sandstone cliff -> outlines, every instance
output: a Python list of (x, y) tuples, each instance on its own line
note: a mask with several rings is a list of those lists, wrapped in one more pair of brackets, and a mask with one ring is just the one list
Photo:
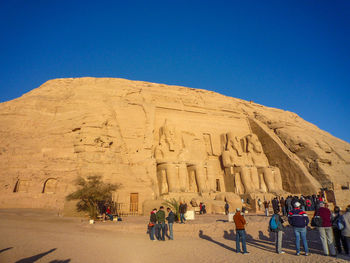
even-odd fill
[[(225, 149), (227, 134), (234, 133), (243, 145), (249, 138), (249, 134), (255, 134), (262, 146), (266, 167), (275, 167), (280, 170), (283, 191), (287, 192), (308, 194), (316, 192), (322, 187), (334, 191), (338, 202), (345, 202), (349, 200), (350, 166), (350, 145), (309, 123), (293, 113), (221, 95), (213, 92), (182, 87), (121, 79), (98, 78), (53, 79), (39, 87), (17, 99), (0, 104), (0, 207), (64, 207), (64, 197), (74, 189), (73, 181), (78, 175), (101, 174), (108, 182), (122, 183), (122, 189), (114, 196), (115, 201), (122, 203), (130, 203), (132, 198), (138, 198), (139, 202), (160, 199), (166, 191), (167, 196), (172, 196), (172, 192), (202, 192), (214, 200), (217, 192), (234, 192), (238, 194), (248, 194), (247, 189), (240, 193), (230, 189), (227, 174), (221, 158)], [(169, 143), (170, 152), (180, 151), (175, 162), (172, 157), (166, 161), (159, 162), (156, 155), (168, 120), (174, 127), (175, 150), (171, 150), (172, 144), (164, 136), (164, 142)], [(170, 173), (169, 167), (161, 168), (164, 162), (168, 164), (175, 164), (174, 169), (181, 170), (181, 164), (185, 163), (186, 173), (196, 186), (192, 190), (191, 183), (187, 181), (188, 189), (171, 185), (168, 178), (165, 184), (162, 180), (164, 173)], [(204, 183), (208, 181), (207, 186), (201, 190), (200, 174), (198, 164), (203, 168)], [(261, 187), (258, 192), (272, 192)], [(241, 172), (234, 169), (232, 176)], [(191, 179), (192, 172), (198, 176)], [(253, 160), (252, 165), (259, 167)], [(171, 186), (176, 190), (170, 191)]]

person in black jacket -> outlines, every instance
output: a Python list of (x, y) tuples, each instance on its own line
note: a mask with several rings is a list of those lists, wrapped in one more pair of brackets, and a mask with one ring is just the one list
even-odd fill
[(168, 207), (167, 209), (168, 215), (166, 218), (167, 222), (168, 220), (169, 237), (170, 240), (173, 240), (173, 225), (175, 221), (175, 215), (172, 211), (171, 208)]
[(280, 254), (284, 254), (285, 253), (282, 249), (283, 230), (284, 227), (283, 226), (284, 221), (280, 215), (279, 214), (279, 210), (275, 209), (271, 220), (275, 220), (277, 227), (276, 229), (270, 229), (271, 232), (275, 232), (275, 237), (276, 245), (275, 243), (276, 249), (276, 253)]

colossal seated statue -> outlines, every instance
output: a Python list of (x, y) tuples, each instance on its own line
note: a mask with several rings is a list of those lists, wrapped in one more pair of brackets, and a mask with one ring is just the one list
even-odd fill
[(225, 188), (238, 194), (259, 193), (274, 192), (274, 193), (283, 191), (282, 184), (281, 175), (278, 168), (270, 166), (267, 158), (263, 151), (262, 146), (256, 134), (249, 134), (241, 138), (237, 137), (232, 133), (228, 133), (223, 136), (225, 139), (225, 146), (222, 153), (222, 163), (225, 168), (225, 182), (230, 185)]
[(175, 126), (171, 125), (168, 120), (165, 120), (163, 126), (159, 128), (159, 141), (154, 150), (154, 154), (157, 164), (157, 176), (160, 195), (166, 194), (170, 192), (174, 193), (183, 192), (209, 192), (215, 183), (207, 181), (214, 180), (208, 173), (206, 162), (207, 154), (205, 142), (193, 133), (185, 132), (186, 138), (185, 140), (181, 132), (177, 132)]
[(263, 151), (263, 150), (262, 146), (258, 138), (255, 134), (250, 134), (245, 137), (246, 145), (246, 151), (248, 155), (249, 158), (256, 167), (264, 167), (269, 166), (269, 163), (267, 158)]

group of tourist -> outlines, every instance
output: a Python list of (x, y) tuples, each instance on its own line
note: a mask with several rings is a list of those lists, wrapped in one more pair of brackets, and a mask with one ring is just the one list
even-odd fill
[(294, 205), (297, 201), (300, 205), (301, 210), (306, 211), (314, 211), (318, 209), (320, 205), (320, 203), (324, 202), (325, 197), (321, 194), (319, 195), (313, 194), (315, 195), (303, 196), (305, 195), (297, 196), (288, 196), (285, 200), (284, 197), (278, 198), (276, 197), (271, 200), (271, 202), (266, 200), (262, 203), (260, 199), (258, 199), (257, 203), (260, 211), (261, 209), (262, 204), (264, 205), (265, 213), (266, 216), (269, 216), (269, 212), (270, 205), (271, 203), (273, 211), (278, 210), (278, 211), (282, 211), (282, 216), (287, 216), (288, 213), (294, 209)]
[[(306, 211), (316, 210), (311, 221), (311, 225), (317, 228), (322, 245), (324, 255), (334, 257), (338, 254), (344, 253), (350, 256), (350, 204), (346, 209), (345, 213), (342, 215), (338, 206), (335, 206), (332, 214), (320, 195), (314, 200), (304, 197), (305, 205), (307, 200), (311, 200), (311, 205), (308, 209), (299, 201), (303, 198), (293, 197), (288, 197), (286, 200), (274, 198), (271, 202), (274, 209), (274, 212), (269, 221), (269, 230), (275, 233), (276, 249), (276, 253), (281, 254), (285, 253), (282, 248), (282, 242), (284, 230), (284, 223), (283, 216), (287, 216), (288, 222), (293, 229), (295, 237), (296, 255), (300, 255), (301, 252), (300, 241), (302, 241), (304, 249), (304, 256), (309, 256), (309, 250), (307, 236), (307, 229), (310, 221)], [(171, 208), (167, 208), (168, 215), (165, 217), (164, 207), (162, 205), (158, 211), (154, 207), (150, 217), (149, 229), (150, 239), (165, 241), (165, 237), (168, 228), (169, 233), (168, 238), (173, 241), (173, 225), (176, 218)], [(245, 230), (246, 222), (243, 211), (238, 207), (233, 218), (236, 228), (236, 253), (248, 254), (246, 243), (246, 234)], [(180, 203), (179, 211), (181, 224), (186, 222), (185, 215), (187, 208), (186, 203)], [(226, 201), (225, 208), (227, 214), (230, 207)], [(285, 213), (283, 208), (286, 208), (287, 214)], [(282, 209), (282, 215), (279, 214)], [(165, 221), (167, 221), (167, 227)]]
[[(343, 252), (347, 255), (349, 255), (350, 241), (350, 205), (348, 206), (344, 215), (340, 215), (340, 208), (336, 206), (333, 213), (327, 208), (327, 204), (321, 201), (316, 208), (311, 223), (311, 225), (318, 229), (324, 255), (334, 256)], [(292, 205), (295, 207), (288, 212), (288, 222), (293, 228), (296, 245), (296, 254), (300, 256), (300, 239), (302, 240), (306, 257), (309, 253), (308, 244), (306, 236), (309, 219), (306, 212), (301, 208), (301, 203), (297, 201)], [(283, 220), (279, 214), (279, 210), (276, 209), (270, 220), (270, 230), (276, 233), (276, 253), (283, 253), (282, 246)]]
[[(167, 208), (168, 215), (166, 218), (165, 214), (164, 207), (160, 205), (159, 211), (155, 208), (152, 210), (148, 226), (148, 230), (150, 237), (151, 240), (153, 241), (157, 240), (161, 241), (165, 241), (165, 236), (167, 232), (167, 230), (169, 230), (169, 235), (168, 235), (170, 240), (173, 240), (173, 225), (175, 221), (175, 215), (171, 209), (172, 208)], [(167, 219), (168, 224), (164, 223)], [(166, 229), (166, 225), (167, 227), (168, 229)]]

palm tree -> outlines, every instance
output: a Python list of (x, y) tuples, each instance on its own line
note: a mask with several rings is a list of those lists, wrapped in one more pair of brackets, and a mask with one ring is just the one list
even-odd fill
[(173, 198), (169, 200), (166, 200), (162, 203), (163, 205), (171, 208), (175, 215), (175, 218), (177, 222), (179, 219), (179, 201), (178, 201), (174, 198)]

